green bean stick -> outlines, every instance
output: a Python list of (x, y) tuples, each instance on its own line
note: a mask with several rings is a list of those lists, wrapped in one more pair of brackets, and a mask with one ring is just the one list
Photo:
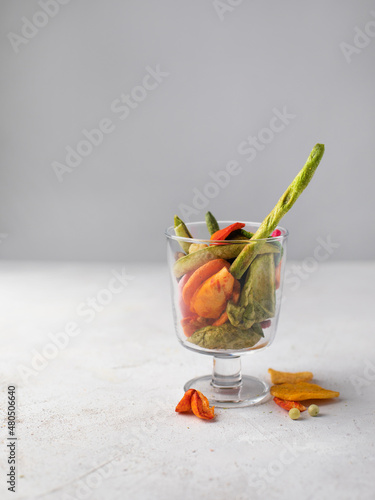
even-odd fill
[(235, 278), (240, 279), (258, 253), (264, 242), (258, 241), (269, 237), (278, 224), (281, 219), (290, 209), (303, 191), (307, 186), (312, 178), (319, 164), (324, 153), (324, 144), (316, 144), (310, 154), (304, 166), (279, 200), (275, 207), (263, 221), (250, 241), (237, 257), (230, 267), (230, 272)]
[[(192, 238), (192, 236), (190, 232), (184, 222), (176, 215), (174, 217), (174, 228), (176, 236), (186, 238)], [(192, 243), (183, 241), (179, 241), (179, 243), (184, 252), (188, 253), (191, 244)]]
[(210, 234), (211, 235), (220, 230), (220, 228), (218, 223), (216, 219), (210, 211), (208, 211), (205, 216), (206, 224)]

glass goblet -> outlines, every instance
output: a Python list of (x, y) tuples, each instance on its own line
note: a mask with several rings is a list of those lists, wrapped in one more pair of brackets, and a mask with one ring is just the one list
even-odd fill
[[(173, 226), (166, 230), (168, 246), (168, 265), (171, 279), (172, 303), (175, 328), (178, 339), (183, 346), (192, 351), (213, 357), (213, 374), (198, 377), (188, 381), (184, 387), (185, 391), (191, 388), (201, 391), (209, 400), (210, 404), (220, 407), (240, 407), (258, 404), (269, 398), (269, 385), (264, 381), (252, 376), (241, 374), (241, 356), (261, 351), (270, 346), (275, 337), (280, 312), (286, 256), (288, 230), (278, 226), (279, 236), (253, 241), (246, 239), (240, 231), (236, 233), (231, 240), (217, 241), (210, 240), (205, 222), (196, 222), (186, 224), (193, 238), (184, 238), (175, 235)], [(230, 272), (230, 265), (245, 246), (251, 244), (256, 255), (249, 267), (239, 280), (234, 279)], [(226, 269), (209, 275), (208, 267), (216, 271), (218, 267), (207, 262), (219, 260)], [(244, 231), (255, 233), (260, 224), (252, 222), (245, 222)], [(228, 226), (235, 221), (218, 221), (220, 228)], [(188, 292), (186, 286), (190, 282)]]

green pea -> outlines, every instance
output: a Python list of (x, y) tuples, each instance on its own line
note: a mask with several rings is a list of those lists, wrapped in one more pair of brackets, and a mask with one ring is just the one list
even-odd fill
[(289, 417), (294, 420), (299, 419), (300, 415), (300, 410), (297, 408), (291, 408), (289, 411)]
[(309, 412), (310, 416), (314, 417), (318, 415), (320, 410), (318, 406), (314, 404), (311, 404), (308, 409), (308, 414)]

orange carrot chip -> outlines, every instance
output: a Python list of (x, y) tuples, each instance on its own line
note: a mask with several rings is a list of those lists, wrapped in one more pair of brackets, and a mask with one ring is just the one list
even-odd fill
[(196, 391), (193, 389), (188, 389), (190, 390), (186, 391), (183, 397), (176, 407), (175, 410), (177, 412), (187, 412), (191, 410), (191, 400), (192, 394)]
[(227, 322), (228, 320), (228, 314), (225, 310), (218, 319), (213, 323), (212, 322), (212, 326), (220, 326)]
[(270, 390), (271, 395), (278, 398), (289, 401), (303, 401), (309, 399), (328, 399), (340, 396), (339, 392), (324, 389), (318, 385), (310, 383), (302, 382), (300, 383), (286, 383), (272, 386)]
[(214, 418), (214, 407), (210, 408), (208, 399), (204, 396), (201, 392), (194, 389), (189, 389), (185, 394), (181, 400), (176, 407), (175, 412), (187, 412), (192, 410), (194, 414), (198, 417), (203, 419), (210, 420)]
[(274, 397), (273, 399), (276, 404), (281, 407), (288, 411), (293, 408), (298, 408), (301, 412), (306, 411), (306, 407), (300, 403), (295, 401), (287, 401)]
[(194, 414), (198, 417), (203, 419), (210, 420), (214, 418), (214, 407), (209, 408), (209, 401), (201, 392), (196, 390), (193, 394), (191, 398), (191, 408)]
[(271, 380), (273, 384), (293, 383), (306, 382), (310, 381), (313, 377), (313, 374), (310, 372), (299, 372), (295, 373), (276, 371), (269, 367), (268, 371), (271, 377)]
[(186, 282), (183, 287), (182, 294), (183, 299), (186, 304), (189, 305), (195, 293), (200, 286), (209, 278), (215, 274), (219, 271), (224, 267), (229, 268), (230, 264), (226, 261), (222, 259), (215, 259), (208, 262), (201, 266), (192, 273)]

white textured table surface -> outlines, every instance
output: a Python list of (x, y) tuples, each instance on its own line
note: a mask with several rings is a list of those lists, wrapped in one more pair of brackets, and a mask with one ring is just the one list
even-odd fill
[[(271, 401), (257, 407), (229, 410), (218, 409), (216, 421), (206, 422), (192, 416), (175, 414), (174, 407), (183, 394), (182, 386), (188, 379), (211, 371), (211, 358), (190, 352), (180, 346), (173, 331), (168, 278), (165, 267), (125, 266), (126, 289), (118, 280), (112, 280), (114, 271), (121, 274), (123, 265), (16, 263), (1, 262), (0, 266), (2, 415), (0, 497), (23, 499), (208, 499), (222, 500), (269, 499), (373, 499), (375, 462), (375, 329), (373, 319), (374, 301), (375, 263), (327, 263), (300, 279), (289, 279), (276, 339), (271, 348), (243, 358), (243, 372), (266, 378), (268, 367), (289, 371), (312, 370), (317, 382), (330, 389), (342, 392), (339, 399), (321, 406), (321, 416), (313, 419), (304, 413), (301, 420), (293, 421)], [(17, 430), (18, 480), (16, 495), (7, 491), (7, 430), (5, 426), (6, 389), (9, 384), (17, 385), (18, 413)], [(88, 312), (87, 299), (98, 297), (103, 304), (101, 310)], [(75, 322), (79, 328), (73, 338), (61, 333), (69, 322)], [(59, 349), (51, 347), (51, 335), (60, 345)], [(116, 294), (104, 291), (109, 285)]]

